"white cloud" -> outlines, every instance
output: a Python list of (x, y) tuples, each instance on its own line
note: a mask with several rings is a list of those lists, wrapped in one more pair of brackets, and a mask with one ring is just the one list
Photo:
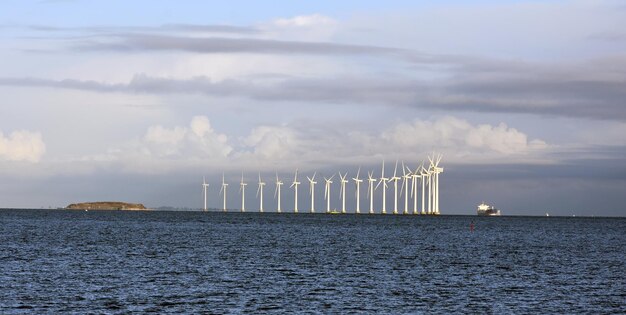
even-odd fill
[(216, 166), (228, 168), (263, 168), (324, 167), (336, 165), (377, 163), (383, 158), (391, 159), (420, 160), (433, 150), (446, 153), (446, 162), (485, 162), (502, 161), (503, 157), (512, 162), (532, 161), (545, 153), (548, 146), (544, 141), (537, 139), (529, 139), (526, 134), (501, 122), (497, 125), (483, 124), (473, 124), (463, 119), (449, 116), (434, 120), (415, 120), (411, 122), (402, 122), (383, 130), (354, 130), (347, 132), (343, 129), (323, 127), (317, 124), (305, 125), (261, 125), (252, 129), (248, 135), (230, 143), (228, 137), (213, 130), (207, 117), (195, 116), (189, 127), (164, 128), (160, 127), (151, 127), (145, 139), (153, 158), (166, 160), (176, 156), (178, 160), (211, 162)]
[(263, 34), (272, 38), (283, 39), (292, 39), (302, 41), (329, 41), (339, 30), (340, 26), (338, 21), (332, 18), (318, 14), (313, 14), (309, 15), (302, 15), (289, 18), (279, 18), (274, 20), (269, 23), (259, 25), (259, 28), (263, 30)]
[(33, 132), (22, 130), (14, 131), (6, 138), (0, 130), (0, 159), (12, 161), (25, 161), (34, 163), (39, 162), (46, 150), (41, 134), (37, 132)]
[(404, 151), (418, 148), (425, 149), (429, 147), (452, 149), (458, 153), (472, 151), (476, 152), (485, 151), (485, 153), (497, 153), (501, 155), (518, 154), (526, 154), (533, 150), (546, 148), (547, 144), (541, 140), (533, 140), (529, 141), (527, 135), (513, 128), (509, 128), (504, 122), (494, 126), (488, 124), (472, 125), (468, 121), (449, 116), (433, 121), (415, 120), (412, 124), (402, 123), (383, 133), (382, 138)]
[(171, 128), (167, 128), (159, 125), (150, 127), (143, 138), (144, 152), (152, 156), (159, 157), (202, 158), (220, 158), (227, 157), (233, 149), (228, 142), (228, 137), (224, 134), (216, 132), (212, 127), (208, 118), (204, 116), (194, 116), (191, 121), (189, 127), (178, 126)]
[(311, 15), (305, 15), (297, 16), (290, 18), (281, 18), (274, 20), (274, 24), (281, 26), (287, 26), (306, 27), (324, 25), (333, 25), (337, 23), (334, 19), (318, 14), (313, 14)]
[(244, 140), (244, 144), (252, 148), (254, 155), (267, 159), (271, 158), (278, 159), (287, 157), (292, 155), (293, 151), (297, 148), (298, 141), (296, 131), (288, 127), (282, 126), (259, 126), (251, 131), (250, 135)]
[(144, 140), (156, 149), (159, 148), (156, 151), (160, 152), (165, 155), (171, 155), (175, 154), (180, 150), (179, 145), (184, 139), (188, 131), (182, 127), (176, 127), (171, 129), (165, 128), (159, 125), (149, 127), (149, 128), (144, 138)]

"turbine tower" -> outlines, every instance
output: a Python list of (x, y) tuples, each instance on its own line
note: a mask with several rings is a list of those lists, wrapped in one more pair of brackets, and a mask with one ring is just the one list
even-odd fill
[(394, 170), (394, 174), (392, 178), (389, 179), (394, 181), (394, 207), (393, 212), (394, 214), (398, 214), (398, 206), (397, 208), (398, 200), (398, 191), (397, 186), (398, 180), (402, 179), (395, 174), (397, 174), (397, 170), (398, 162), (396, 161), (395, 169)]
[(354, 180), (356, 188), (355, 195), (356, 193), (356, 208), (355, 212), (358, 214), (360, 214), (360, 183), (364, 181), (360, 179), (359, 180), (360, 170), (360, 166), (357, 173), (357, 174), (355, 178), (351, 178)]
[(207, 211), (207, 193), (209, 185), (210, 184), (206, 183), (205, 177), (203, 175), (203, 184), (202, 184), (204, 199), (204, 206), (203, 210), (206, 211)]
[(224, 193), (223, 194), (223, 211), (225, 212), (227, 211), (226, 204), (226, 192), (228, 184), (225, 181), (224, 173), (223, 172), (222, 185), (220, 190), (220, 194)]
[(425, 191), (426, 185), (425, 181), (426, 179), (430, 180), (430, 176), (426, 168), (422, 165), (420, 170), (421, 176), (422, 191), (421, 206), (421, 214), (426, 214), (425, 202), (426, 194), (426, 189)]
[(368, 170), (368, 192), (367, 194), (370, 201), (369, 213), (372, 214), (374, 214), (373, 202), (374, 188), (374, 182), (377, 180), (371, 176), (373, 176), (373, 171), (369, 172)]
[(301, 183), (297, 181), (298, 169), (296, 169), (294, 180), (291, 185), (290, 188), (294, 188), (294, 213), (297, 213), (298, 211), (298, 185), (301, 184)]
[(242, 174), (240, 185), (240, 193), (242, 197), (241, 202), (241, 212), (245, 212), (245, 186), (248, 184), (244, 182), (244, 180), (243, 171)]
[(263, 213), (263, 189), (266, 183), (264, 182), (262, 182), (260, 172), (259, 175), (259, 180), (257, 192), (257, 197), (260, 197), (259, 204), (259, 212)]
[(334, 174), (329, 178), (324, 177), (325, 181), (325, 199), (327, 203), (327, 207), (326, 212), (329, 213), (330, 211), (330, 187), (333, 182), (332, 183), (332, 178), (333, 178), (335, 174)]
[(409, 168), (408, 173), (407, 172), (408, 167), (405, 166), (404, 161), (402, 161), (403, 176), (402, 177), (403, 181), (401, 189), (401, 195), (404, 194), (404, 209), (403, 214), (409, 214), (408, 209), (408, 201), (409, 203), (408, 196), (408, 182), (411, 177), (411, 172)]
[(311, 213), (313, 213), (315, 212), (314, 207), (315, 194), (314, 193), (314, 187), (317, 182), (315, 181), (314, 180), (316, 175), (316, 171), (311, 178), (307, 176), (307, 178), (310, 184), (310, 188), (311, 204)]
[(345, 200), (345, 194), (346, 190), (345, 188), (345, 184), (348, 183), (348, 180), (346, 180), (347, 175), (347, 171), (342, 177), (342, 175), (339, 171), (340, 181), (341, 186), (340, 189), (340, 195), (342, 198), (342, 213), (344, 214), (346, 213)]
[(387, 182), (389, 179), (384, 176), (384, 166), (385, 164), (383, 159), (380, 182), (376, 185), (375, 189), (377, 189), (382, 183), (383, 185), (382, 198), (382, 207), (381, 214), (386, 214), (386, 196)]
[(411, 175), (412, 179), (411, 198), (412, 197), (414, 202), (413, 207), (413, 214), (417, 214), (419, 213), (417, 205), (418, 197), (418, 177), (421, 181), (422, 175), (417, 173), (421, 170), (422, 166), (423, 168), (423, 163), (418, 167), (416, 168), (414, 172), (410, 172), (410, 169), (406, 168), (408, 169)]
[(433, 164), (432, 159), (429, 155), (428, 158), (430, 162), (430, 164), (427, 170), (428, 176), (428, 208), (427, 213), (429, 214), (433, 214), (432, 208), (433, 204), (433, 189), (434, 191), (433, 184), (434, 177), (433, 174)]
[(281, 191), (281, 187), (283, 184), (283, 183), (279, 178), (277, 174), (276, 175), (276, 186), (275, 191), (274, 198), (277, 198), (277, 212), (280, 213), (281, 213), (281, 197), (280, 193)]
[(444, 168), (438, 166), (442, 158), (442, 156), (440, 153), (435, 161), (434, 154), (433, 157), (434, 165), (433, 163), (434, 181), (434, 208), (433, 210), (436, 215), (440, 214), (439, 203), (439, 174), (443, 172)]

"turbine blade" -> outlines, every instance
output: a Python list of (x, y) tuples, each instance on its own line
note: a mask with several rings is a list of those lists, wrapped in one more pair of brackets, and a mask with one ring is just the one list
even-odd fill
[(315, 171), (312, 177), (312, 180), (314, 180), (316, 175), (316, 173)]

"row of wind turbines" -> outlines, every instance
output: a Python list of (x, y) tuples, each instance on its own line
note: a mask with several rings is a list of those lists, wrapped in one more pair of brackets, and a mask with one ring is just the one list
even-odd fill
[[(425, 168), (424, 163), (412, 170), (402, 162), (402, 176), (397, 175), (398, 161), (396, 161), (393, 177), (385, 177), (385, 164), (383, 160), (380, 178), (373, 178), (373, 171), (368, 172), (367, 198), (369, 199), (369, 214), (374, 214), (374, 191), (382, 185), (382, 203), (381, 214), (387, 214), (386, 204), (386, 194), (389, 182), (393, 182), (394, 194), (393, 214), (398, 214), (398, 192), (400, 193), (400, 197), (404, 196), (404, 207), (403, 214), (409, 214), (409, 185), (411, 186), (410, 195), (413, 201), (412, 214), (436, 215), (440, 214), (439, 203), (439, 175), (444, 169), (438, 165), (442, 158), (442, 154), (436, 155), (428, 156), (429, 166)], [(348, 173), (338, 172), (339, 177), (341, 204), (341, 213), (347, 213), (346, 206), (346, 184), (350, 182), (347, 178)], [(330, 209), (331, 191), (331, 185), (336, 174), (329, 177), (324, 177), (325, 184), (324, 197), (326, 204), (326, 213), (340, 213)], [(319, 182), (315, 181), (316, 171), (311, 177), (307, 176), (309, 182), (310, 212), (315, 214), (315, 185)], [(354, 179), (356, 203), (355, 213), (360, 214), (360, 185), (365, 180), (360, 178), (360, 167)], [(281, 188), (284, 183), (276, 173), (274, 198), (276, 199), (276, 212), (281, 213)], [(301, 183), (298, 179), (298, 170), (296, 169), (294, 179), (290, 187), (294, 189), (294, 213), (298, 213), (298, 187)], [(259, 198), (259, 212), (264, 212), (263, 194), (266, 183), (262, 181), (260, 172), (256, 197)], [(242, 174), (239, 192), (241, 196), (241, 212), (245, 212), (245, 189), (247, 185)], [(223, 196), (223, 212), (227, 211), (226, 197), (228, 185), (223, 174), (221, 188), (219, 194)], [(204, 211), (207, 211), (207, 193), (209, 185), (203, 177)], [(421, 195), (421, 208), (418, 208), (418, 200)], [(398, 183), (402, 179), (402, 187), (398, 190)]]

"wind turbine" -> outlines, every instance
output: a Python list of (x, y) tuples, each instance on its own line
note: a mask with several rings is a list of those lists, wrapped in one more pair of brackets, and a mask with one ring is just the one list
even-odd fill
[(260, 197), (259, 206), (259, 212), (263, 213), (263, 189), (266, 183), (264, 182), (262, 182), (260, 172), (259, 175), (259, 180), (257, 192), (257, 197)]
[(206, 211), (207, 211), (207, 193), (209, 185), (210, 184), (206, 183), (205, 177), (203, 175), (203, 182), (202, 186), (203, 188), (204, 202), (204, 206), (203, 210)]
[(329, 213), (330, 211), (330, 187), (333, 182), (332, 183), (332, 178), (333, 178), (335, 174), (334, 174), (329, 178), (324, 177), (325, 181), (325, 195), (324, 195), (327, 202), (327, 208), (326, 212)]
[(440, 153), (435, 161), (434, 154), (433, 157), (434, 165), (433, 163), (434, 181), (434, 207), (434, 214), (440, 214), (439, 203), (439, 174), (443, 172), (444, 168), (438, 166), (442, 158), (443, 157)]
[(357, 174), (355, 178), (351, 178), (355, 181), (356, 191), (355, 190), (356, 195), (356, 209), (355, 211), (358, 215), (360, 212), (360, 183), (364, 181), (360, 179), (359, 178), (360, 170), (360, 166), (357, 173)]
[(311, 204), (311, 213), (313, 213), (315, 212), (314, 207), (315, 194), (314, 193), (314, 187), (317, 182), (315, 181), (314, 180), (316, 175), (316, 171), (311, 178), (307, 176), (307, 178), (310, 184), (310, 188)]
[(223, 191), (223, 211), (225, 212), (227, 211), (226, 204), (226, 192), (228, 184), (225, 181), (224, 173), (223, 172), (222, 185), (220, 191), (220, 193), (221, 195)]
[(411, 172), (409, 168), (408, 173), (407, 172), (408, 167), (405, 166), (404, 161), (402, 161), (403, 176), (402, 177), (403, 181), (401, 189), (401, 195), (404, 194), (404, 209), (403, 214), (408, 214), (408, 181), (411, 177)]
[(421, 214), (426, 214), (425, 205), (426, 189), (425, 191), (426, 183), (424, 182), (427, 178), (430, 182), (430, 175), (425, 167), (422, 165), (420, 170), (421, 176), (422, 189), (421, 208)]
[(394, 181), (394, 208), (393, 212), (394, 214), (398, 214), (397, 208), (398, 209), (397, 205), (398, 201), (398, 191), (397, 186), (398, 180), (402, 179), (396, 175), (398, 163), (396, 159), (396, 163), (394, 171), (394, 175), (389, 179)]
[(281, 185), (282, 187), (283, 183), (279, 178), (277, 174), (276, 175), (276, 185), (274, 197), (275, 199), (277, 196), (277, 212), (280, 213), (281, 213), (281, 198), (280, 194), (281, 190)]
[(418, 174), (423, 166), (423, 161), (420, 166), (416, 168), (414, 172), (410, 172), (410, 169), (407, 166), (407, 170), (411, 173), (412, 180), (411, 197), (412, 197), (414, 202), (413, 207), (413, 214), (418, 214), (419, 212), (417, 207), (418, 195), (418, 177), (421, 181), (423, 175), (419, 174)]
[(387, 182), (389, 179), (384, 176), (384, 166), (385, 164), (383, 159), (380, 182), (376, 185), (376, 189), (382, 184), (383, 184), (382, 201), (382, 209), (381, 214), (386, 214), (386, 196)]
[(245, 186), (248, 184), (244, 182), (244, 180), (243, 171), (242, 174), (240, 185), (240, 192), (242, 197), (241, 204), (241, 212), (245, 212)]
[(294, 187), (294, 212), (297, 213), (298, 211), (298, 185), (301, 183), (297, 181), (298, 169), (296, 169), (294, 180), (290, 188)]
[(371, 176), (373, 176), (373, 171), (368, 171), (368, 197), (370, 200), (370, 205), (369, 212), (370, 214), (374, 214), (373, 202), (374, 188), (374, 182), (377, 180)]
[(428, 158), (430, 162), (430, 164), (427, 171), (428, 173), (428, 211), (427, 209), (428, 214), (433, 214), (433, 204), (434, 182), (434, 178), (433, 173), (434, 175), (433, 166), (434, 166), (432, 158), (429, 155)]
[(347, 175), (347, 171), (342, 177), (342, 175), (339, 171), (340, 181), (341, 186), (340, 189), (340, 195), (342, 198), (342, 213), (344, 214), (346, 213), (345, 202), (345, 194), (346, 190), (345, 188), (345, 184), (348, 183), (348, 180), (346, 180)]

